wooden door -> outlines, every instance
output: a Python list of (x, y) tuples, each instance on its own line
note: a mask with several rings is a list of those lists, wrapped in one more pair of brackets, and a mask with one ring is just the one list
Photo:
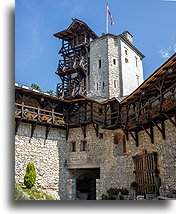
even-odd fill
[(140, 155), (136, 155), (134, 158), (135, 168), (135, 177), (137, 184), (138, 182), (137, 194), (153, 194), (157, 192), (155, 182), (154, 180), (157, 175), (157, 153), (153, 152), (152, 153), (148, 153), (144, 152), (146, 153)]

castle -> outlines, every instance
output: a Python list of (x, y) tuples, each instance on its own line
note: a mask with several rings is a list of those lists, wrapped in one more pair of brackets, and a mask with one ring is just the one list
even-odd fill
[(35, 89), (31, 90), (26, 86), (19, 87), (17, 82), (15, 88), (15, 178), (16, 182), (22, 184), (27, 163), (34, 162), (37, 172), (37, 180), (36, 185), (53, 190), (60, 196), (61, 200), (99, 200), (109, 187), (129, 188), (133, 180), (138, 184), (137, 193), (146, 195), (157, 192), (155, 178), (161, 178), (161, 191), (168, 191), (175, 188), (176, 172), (175, 174), (176, 120), (176, 53), (162, 65), (149, 77), (143, 83), (143, 75), (142, 60), (145, 56), (133, 45), (133, 37), (127, 30), (119, 35), (105, 34), (99, 37), (89, 28), (87, 24), (77, 19), (73, 19), (71, 25), (65, 30), (53, 35), (63, 41), (60, 53), (63, 59), (59, 61), (56, 73), (62, 81), (56, 87), (57, 96), (53, 97), (46, 93), (41, 93)]

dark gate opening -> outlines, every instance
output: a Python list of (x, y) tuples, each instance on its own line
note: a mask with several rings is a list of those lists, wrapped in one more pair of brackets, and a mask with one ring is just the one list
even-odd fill
[(86, 178), (82, 180), (81, 179), (77, 179), (76, 182), (76, 184), (77, 196), (79, 200), (96, 200), (96, 180), (94, 179), (90, 179)]
[(96, 169), (79, 169), (75, 171), (73, 171), (73, 175), (75, 172), (77, 176), (73, 176), (76, 178), (76, 196), (77, 200), (96, 200), (96, 179), (99, 179), (100, 177), (100, 169), (98, 168)]

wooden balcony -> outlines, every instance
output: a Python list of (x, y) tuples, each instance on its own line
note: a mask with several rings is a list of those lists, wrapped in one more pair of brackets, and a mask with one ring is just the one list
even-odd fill
[(79, 127), (81, 125), (83, 126), (94, 123), (94, 124), (103, 125), (104, 119), (103, 121), (103, 116), (99, 114), (99, 112), (91, 110), (80, 110), (82, 111), (78, 111), (75, 113), (68, 113), (66, 119), (68, 122), (70, 127)]
[[(151, 125), (155, 125), (162, 121), (168, 119), (172, 120), (171, 119), (176, 113), (176, 94), (175, 87), (176, 83), (174, 85), (170, 87), (161, 95), (159, 95), (151, 99), (145, 104), (141, 107), (134, 111), (134, 110), (129, 111), (128, 118), (127, 116), (126, 121), (122, 121), (122, 124), (126, 129), (131, 130), (140, 130), (142, 129), (151, 127)], [(175, 90), (171, 93), (170, 91), (171, 89)]]
[(38, 108), (31, 106), (26, 105), (17, 103), (15, 103), (15, 117), (16, 119), (20, 119), (23, 121), (31, 123), (35, 123), (43, 125), (49, 125), (51, 126), (64, 128), (66, 124), (63, 117), (63, 114), (57, 112), (51, 111), (44, 109)]

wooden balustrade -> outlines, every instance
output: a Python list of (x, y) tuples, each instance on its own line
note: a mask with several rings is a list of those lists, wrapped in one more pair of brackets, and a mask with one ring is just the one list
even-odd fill
[(64, 126), (65, 124), (65, 122), (63, 118), (63, 114), (56, 112), (31, 106), (17, 103), (15, 103), (15, 117), (18, 118), (19, 118), (32, 121), (37, 121), (41, 123), (46, 123), (51, 124)]

